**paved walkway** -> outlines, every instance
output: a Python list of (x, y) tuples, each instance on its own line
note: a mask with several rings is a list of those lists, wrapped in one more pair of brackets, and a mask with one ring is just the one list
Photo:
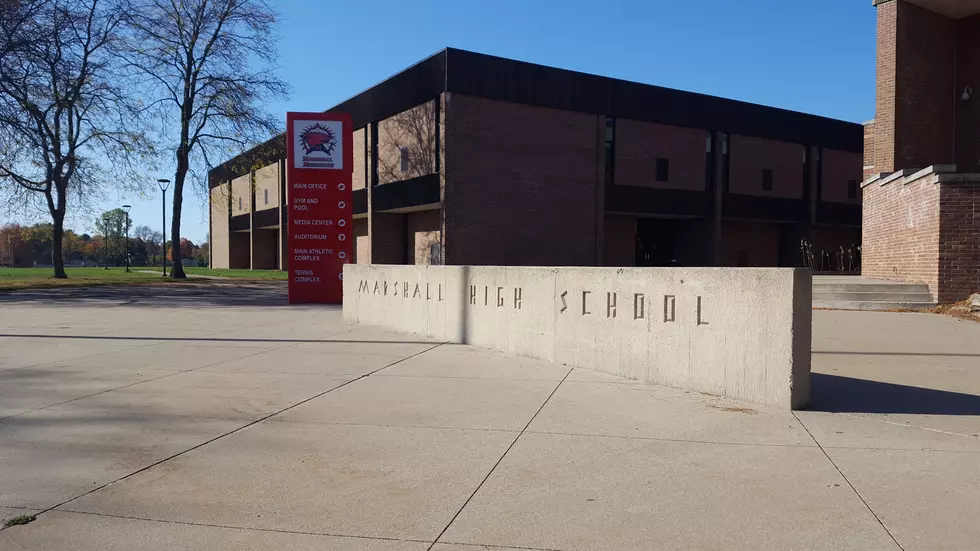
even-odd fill
[(557, 365), (344, 324), (338, 309), (278, 307), (282, 286), (252, 285), (197, 292), (190, 288), (103, 288), (84, 298), (62, 289), (0, 296), (0, 518), (42, 512), (33, 523), (0, 531), (0, 549), (74, 550), (193, 549), (232, 550), (300, 549), (357, 550), (593, 549), (898, 550), (976, 550), (980, 533), (980, 325), (935, 315), (815, 311), (814, 410), (795, 414), (633, 382)]

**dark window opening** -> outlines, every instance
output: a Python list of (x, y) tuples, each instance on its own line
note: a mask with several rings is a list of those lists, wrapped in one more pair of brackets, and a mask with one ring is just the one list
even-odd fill
[(656, 162), (656, 182), (669, 182), (669, 160), (664, 158), (658, 158)]
[(614, 183), (614, 179), (615, 173), (614, 169), (615, 151), (615, 118), (607, 116), (605, 123), (605, 180), (608, 185)]
[(849, 180), (848, 182), (847, 195), (849, 199), (856, 199), (857, 197), (858, 184), (856, 180)]
[(239, 211), (243, 210), (243, 202), (242, 198), (239, 198), (238, 203), (238, 209)]
[(713, 135), (709, 133), (706, 143), (705, 166), (705, 189), (710, 191), (715, 189), (714, 171), (715, 163), (714, 156), (712, 150)]
[(401, 172), (408, 172), (410, 165), (410, 153), (408, 147), (400, 147), (400, 166)]
[(773, 191), (773, 171), (770, 169), (764, 169), (762, 175), (762, 190), (767, 191)]
[(729, 189), (730, 181), (730, 166), (729, 143), (730, 139), (729, 135), (725, 133), (721, 133), (720, 136), (722, 147), (722, 190), (727, 193)]
[(267, 205), (269, 204), (269, 193), (267, 188), (265, 191), (264, 189), (264, 204)]

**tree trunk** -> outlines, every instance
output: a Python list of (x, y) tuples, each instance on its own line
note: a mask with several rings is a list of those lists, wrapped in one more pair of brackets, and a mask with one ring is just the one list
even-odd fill
[(177, 167), (175, 175), (171, 234), (172, 240), (171, 247), (173, 264), (171, 270), (170, 277), (176, 279), (185, 279), (186, 275), (183, 270), (181, 258), (180, 237), (180, 229), (183, 187), (188, 169), (188, 157), (183, 148), (180, 148), (177, 153)]
[(53, 216), (52, 251), (52, 261), (54, 272), (52, 277), (60, 279), (67, 279), (67, 277), (64, 266), (62, 246), (63, 232), (63, 214), (55, 212)]

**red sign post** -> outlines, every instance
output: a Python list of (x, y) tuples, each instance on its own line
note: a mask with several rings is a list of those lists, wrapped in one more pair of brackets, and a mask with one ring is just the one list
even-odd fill
[(290, 304), (313, 303), (342, 303), (343, 264), (350, 262), (353, 254), (352, 185), (353, 147), (352, 141), (353, 129), (350, 115), (333, 113), (291, 113), (287, 114), (286, 182), (288, 203), (288, 300)]

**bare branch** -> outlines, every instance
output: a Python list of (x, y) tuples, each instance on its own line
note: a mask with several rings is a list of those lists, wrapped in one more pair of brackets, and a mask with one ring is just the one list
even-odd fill
[[(141, 115), (151, 112), (163, 121), (165, 130), (173, 136), (171, 146), (175, 162), (172, 235), (179, 236), (184, 185), (187, 178), (205, 174), (215, 156), (226, 155), (229, 144), (243, 150), (281, 131), (279, 121), (262, 112), (261, 105), (265, 100), (284, 98), (288, 92), (287, 84), (270, 72), (276, 59), (274, 28), (279, 16), (264, 0), (139, 0), (130, 13), (131, 43), (125, 55), (129, 67), (136, 69), (143, 76), (139, 81), (150, 104)], [(176, 277), (182, 277), (182, 270), (177, 262), (172, 273)], [(199, 182), (206, 183), (206, 178), (200, 177)], [(173, 258), (181, 257), (178, 250)]]
[[(53, 261), (56, 277), (64, 277), (60, 242), (69, 201), (80, 203), (109, 181), (120, 181), (107, 171), (107, 167), (140, 152), (139, 142), (126, 133), (122, 122), (130, 104), (117, 73), (119, 63), (115, 54), (121, 41), (120, 30), (126, 11), (126, 0), (19, 0), (0, 16), (0, 189), (15, 198), (6, 204), (42, 204), (53, 221)], [(35, 194), (41, 201), (29, 200)]]

